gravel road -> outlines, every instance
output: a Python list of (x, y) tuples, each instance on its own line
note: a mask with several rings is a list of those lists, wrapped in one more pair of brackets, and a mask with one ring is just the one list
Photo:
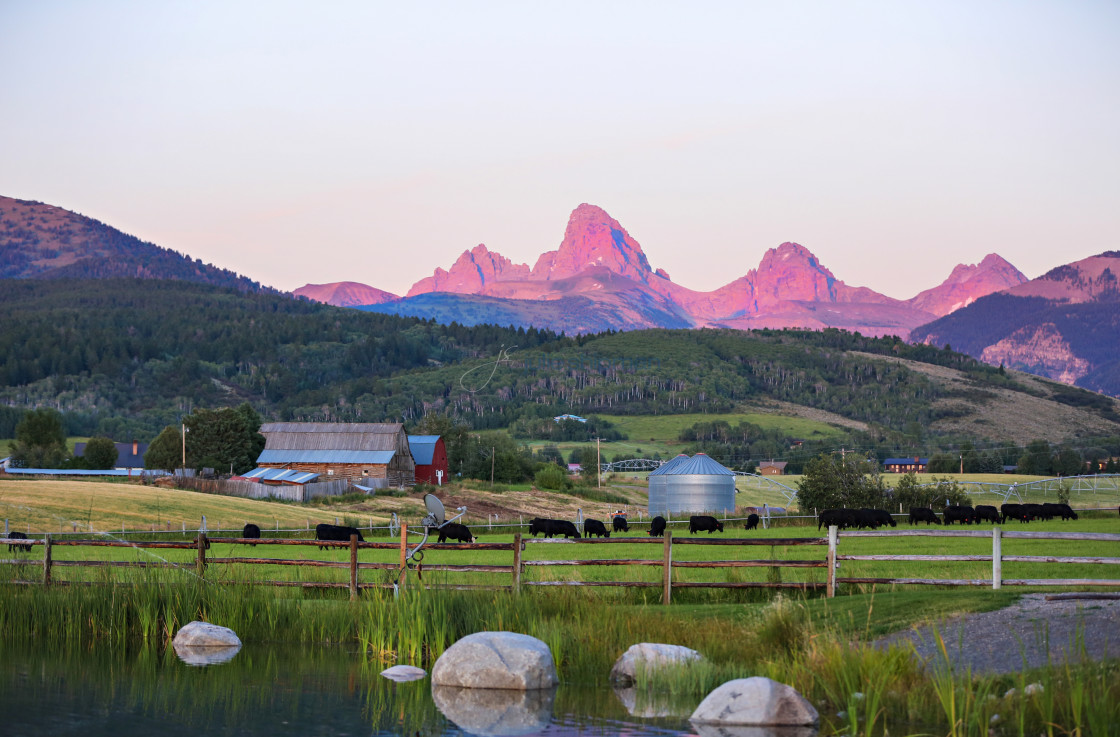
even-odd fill
[[(1091, 659), (1120, 658), (1120, 599), (1086, 599), (1046, 600), (1047, 594), (1026, 594), (1013, 606), (996, 611), (964, 615), (940, 622), (935, 626), (945, 644), (949, 660), (955, 669), (969, 667), (974, 674), (1011, 673), (1052, 664)], [(918, 657), (930, 665), (943, 664), (944, 658), (934, 636), (934, 626), (922, 626), (903, 632), (895, 633), (874, 642), (877, 647), (912, 644)]]

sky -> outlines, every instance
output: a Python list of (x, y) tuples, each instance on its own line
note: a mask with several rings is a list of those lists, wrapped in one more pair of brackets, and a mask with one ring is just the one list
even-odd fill
[(45, 2), (6, 0), (0, 6), (0, 195), (44, 202), (96, 218), (120, 230), (287, 291), (312, 282), (357, 281), (398, 294), (479, 243), (521, 264), (559, 246), (570, 212), (584, 201), (604, 208), (639, 242), (652, 264), (692, 290), (714, 290), (756, 267), (765, 251), (789, 240), (807, 246), (841, 281), (905, 299), (944, 280), (954, 266), (997, 252), (1030, 277), (1120, 244), (1120, 3), (1069, 0), (861, 2), (579, 2), (236, 2)]

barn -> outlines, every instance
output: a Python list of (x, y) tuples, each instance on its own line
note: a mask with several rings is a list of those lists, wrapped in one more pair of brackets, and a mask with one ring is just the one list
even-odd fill
[(415, 464), (415, 479), (417, 483), (425, 483), (439, 485), (449, 477), (448, 462), (445, 444), (441, 436), (437, 435), (408, 435), (408, 441)]
[(343, 479), (369, 487), (403, 487), (415, 484), (415, 464), (409, 448), (408, 437), (401, 423), (347, 423), (280, 422), (262, 424), (260, 431), (266, 439), (265, 448), (257, 460), (258, 467), (284, 469), (319, 474), (319, 481)]

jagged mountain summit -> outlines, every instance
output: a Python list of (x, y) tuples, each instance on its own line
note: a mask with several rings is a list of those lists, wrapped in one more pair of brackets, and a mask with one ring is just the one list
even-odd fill
[[(716, 290), (701, 293), (673, 282), (666, 270), (654, 268), (636, 239), (602, 208), (584, 202), (571, 213), (559, 248), (542, 253), (533, 267), (515, 262), (481, 245), (463, 253), (448, 270), (437, 268), (432, 275), (415, 282), (403, 300), (376, 309), (439, 319), (498, 320), (507, 323), (574, 332), (651, 327), (837, 327), (874, 335), (894, 334), (905, 338), (909, 330), (993, 290), (1022, 282), (1025, 278), (1003, 259), (993, 254), (976, 266), (958, 266), (946, 283), (909, 300), (897, 300), (864, 287), (850, 286), (838, 278), (805, 247), (789, 241), (767, 251), (756, 269)], [(487, 312), (497, 309), (500, 317), (487, 318)], [(553, 310), (538, 305), (534, 302), (553, 303)], [(471, 298), (490, 297), (484, 304)]]

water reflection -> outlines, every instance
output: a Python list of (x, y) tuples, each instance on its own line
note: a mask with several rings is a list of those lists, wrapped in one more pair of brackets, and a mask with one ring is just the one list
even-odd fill
[(695, 735), (686, 717), (642, 718), (631, 716), (610, 688), (566, 686), (543, 692), (511, 692), (512, 701), (490, 703), (496, 692), (435, 694), (427, 679), (399, 684), (379, 676), (386, 664), (372, 661), (355, 648), (248, 644), (228, 662), (203, 668), (188, 666), (172, 648), (120, 650), (102, 647), (49, 650), (30, 642), (0, 642), (0, 706), (4, 737), (51, 734), (55, 737), (128, 737), (222, 735), (285, 737), (306, 737), (309, 733), (348, 736), (452, 737), (466, 734), (618, 735)]
[(729, 725), (701, 724), (692, 724), (693, 728), (697, 737), (817, 737), (819, 733), (816, 728), (808, 727), (772, 727)]
[(614, 687), (614, 693), (630, 715), (645, 718), (680, 717), (688, 717), (695, 709), (697, 705), (695, 698), (684, 698), (676, 697), (672, 694), (653, 694), (631, 687)]
[(497, 689), (477, 689), (432, 685), (432, 694), (435, 705), (448, 719), (467, 732), (485, 737), (510, 737), (535, 733), (547, 727), (551, 722), (556, 689), (521, 691)]
[(210, 647), (203, 647), (175, 644), (173, 649), (182, 662), (194, 666), (203, 666), (218, 665), (230, 661), (240, 650), (242, 646)]

